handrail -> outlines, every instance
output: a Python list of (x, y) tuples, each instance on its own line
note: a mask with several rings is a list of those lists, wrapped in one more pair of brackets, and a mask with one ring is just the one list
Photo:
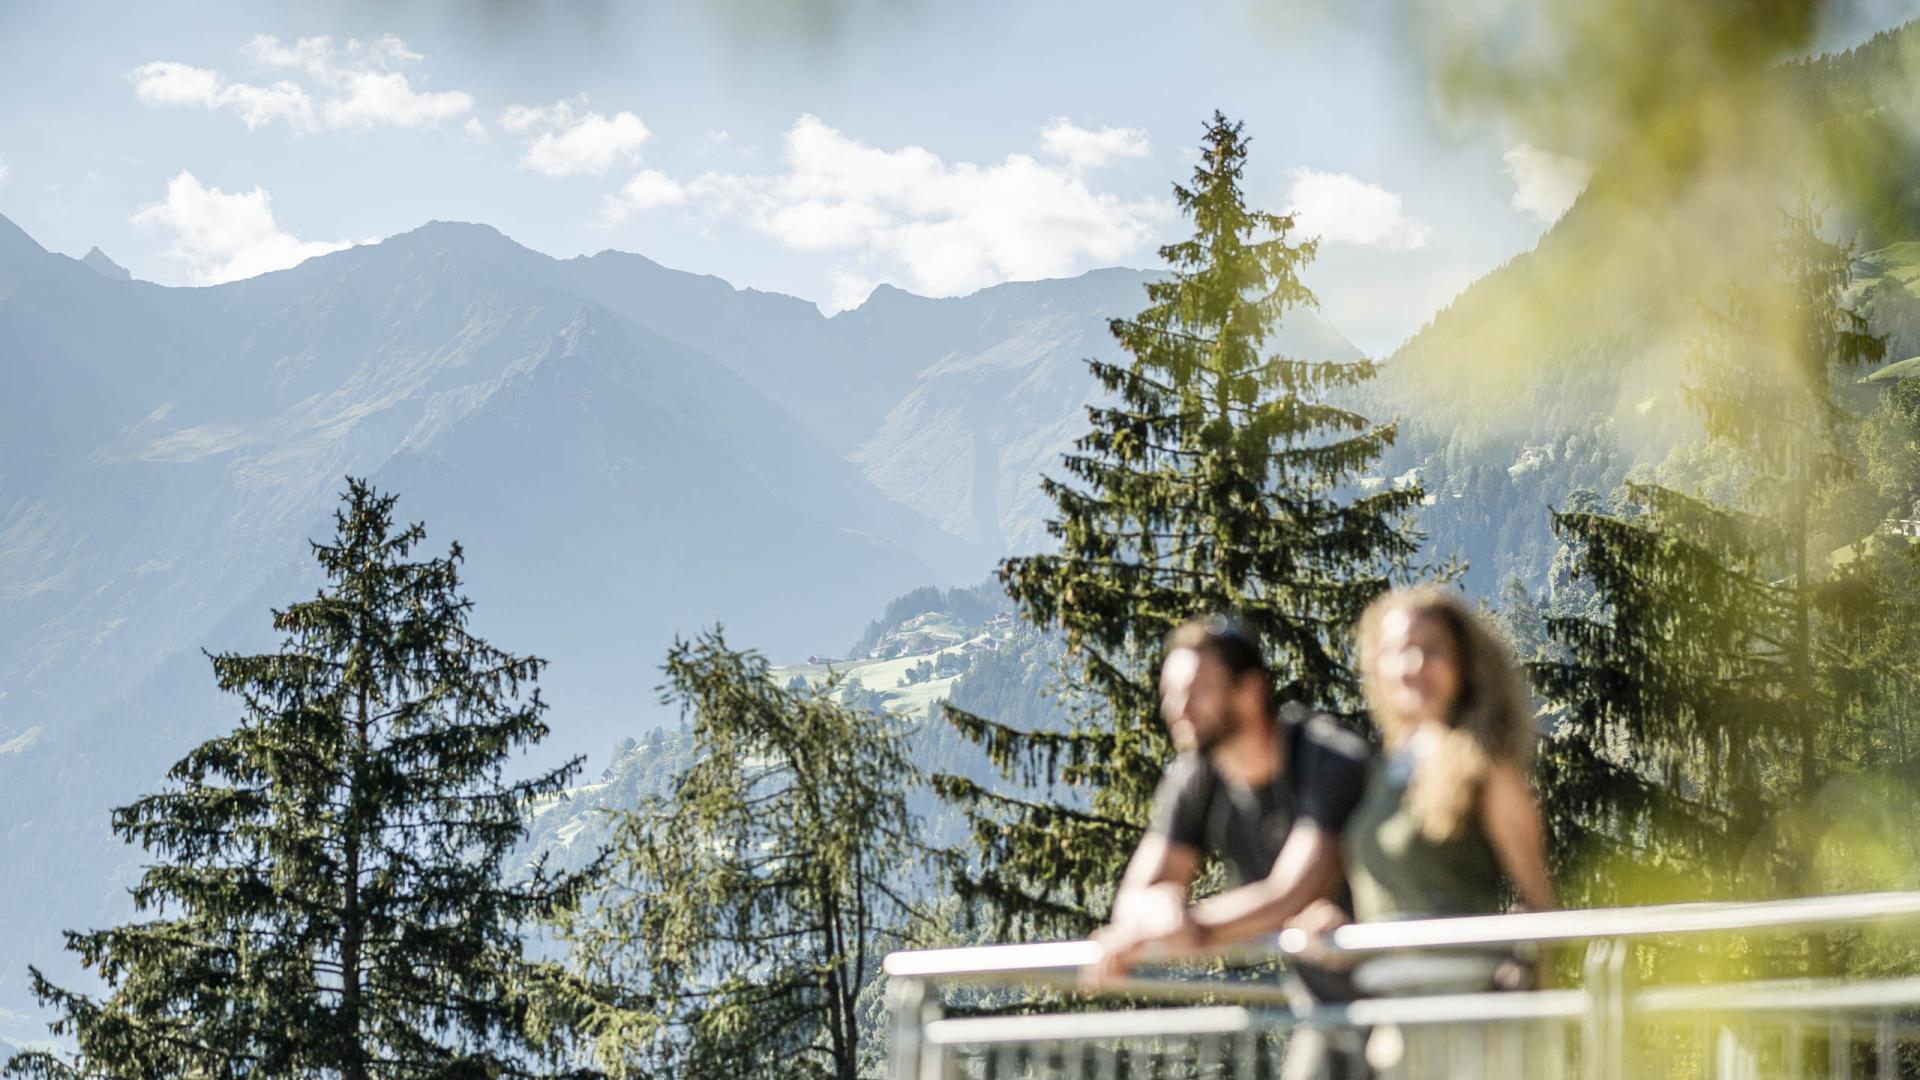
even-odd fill
[[(897, 978), (942, 978), (966, 976), (1000, 982), (1076, 972), (1099, 961), (1104, 952), (1096, 941), (1081, 940), (957, 947), (893, 952), (882, 961), (885, 974)], [(1260, 938), (1202, 952), (1180, 952), (1150, 947), (1143, 952), (1142, 960), (1159, 965), (1201, 964), (1218, 960), (1251, 964), (1280, 958), (1272, 934)]]
[(1355, 924), (1340, 927), (1318, 938), (1293, 929), (1279, 935), (1280, 952), (1297, 956), (1316, 947), (1344, 953), (1366, 953), (1414, 949), (1552, 943), (1850, 925), (1920, 917), (1920, 891), (1830, 895), (1774, 901), (1699, 903), (1538, 912)]
[(1638, 1015), (1679, 1014), (1702, 1012), (1774, 1012), (1802, 1010), (1813, 1004), (1830, 1011), (1855, 1010), (1878, 1012), (1920, 1006), (1920, 978), (1911, 977), (1859, 983), (1834, 979), (1790, 979), (1706, 987), (1688, 986), (1650, 988), (1634, 993), (1630, 1008)]
[[(1712, 902), (1426, 919), (1349, 925), (1317, 937), (1295, 930), (1262, 937), (1233, 948), (1197, 956), (1160, 952), (1147, 955), (1157, 962), (1225, 959), (1250, 961), (1333, 952), (1360, 954), (1419, 949), (1553, 943), (1852, 925), (1920, 917), (1920, 892), (1879, 892), (1757, 902)], [(907, 979), (985, 981), (1055, 981), (1045, 976), (1075, 971), (1098, 961), (1102, 948), (1090, 939), (896, 952), (885, 957), (884, 970), (891, 977)]]
[(1240, 1005), (1167, 1009), (1145, 1009), (1103, 1013), (1080, 1013), (969, 1017), (928, 1021), (922, 1033), (927, 1044), (952, 1046), (1124, 1038), (1150, 1028), (1158, 1034), (1188, 1036), (1230, 1034), (1248, 1031), (1263, 1014), (1271, 1026), (1290, 1025), (1293, 1017), (1284, 1011), (1260, 1014)]
[(974, 974), (1062, 971), (1084, 967), (1098, 961), (1102, 955), (1101, 945), (1089, 939), (1055, 942), (978, 946), (893, 952), (886, 956), (882, 965), (887, 975), (898, 978), (924, 978)]

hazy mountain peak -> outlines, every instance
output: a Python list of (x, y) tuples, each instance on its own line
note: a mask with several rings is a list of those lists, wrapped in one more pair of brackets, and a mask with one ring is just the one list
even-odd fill
[(865, 306), (879, 300), (883, 301), (900, 298), (912, 298), (916, 295), (887, 282), (881, 282), (874, 287), (860, 306)]
[(0, 253), (5, 255), (31, 253), (36, 254), (46, 254), (46, 250), (9, 218), (0, 214)]
[(84, 265), (110, 279), (125, 281), (133, 279), (130, 271), (116, 263), (97, 246), (93, 246), (79, 261)]
[(381, 246), (418, 247), (473, 253), (510, 251), (515, 252), (532, 252), (493, 226), (468, 222), (433, 220), (406, 232), (397, 234), (382, 242)]
[[(620, 249), (607, 248), (593, 254), (577, 256), (568, 262), (579, 262), (589, 264), (631, 262), (656, 270), (672, 272), (670, 268), (644, 255)], [(692, 275), (700, 277), (713, 277), (713, 275)]]

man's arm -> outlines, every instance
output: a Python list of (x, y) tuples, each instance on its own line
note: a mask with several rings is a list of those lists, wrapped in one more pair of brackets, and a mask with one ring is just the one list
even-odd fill
[(1333, 891), (1342, 874), (1338, 838), (1312, 821), (1299, 821), (1291, 828), (1271, 871), (1265, 878), (1219, 894), (1193, 907), (1191, 914), (1200, 944), (1211, 946), (1234, 942), (1277, 931), (1304, 908)]
[(1205, 945), (1225, 944), (1280, 930), (1301, 911), (1334, 893), (1343, 875), (1339, 834), (1365, 791), (1370, 751), (1364, 741), (1323, 716), (1292, 723), (1286, 729), (1295, 759), (1287, 763), (1297, 796), (1297, 815), (1268, 876), (1219, 895), (1196, 906), (1193, 916)]
[(1149, 831), (1143, 837), (1129, 861), (1120, 885), (1122, 895), (1131, 890), (1152, 888), (1175, 884), (1183, 891), (1190, 885), (1197, 873), (1200, 853), (1190, 845), (1175, 841), (1162, 833)]
[(1130, 860), (1117, 892), (1110, 922), (1094, 933), (1093, 938), (1103, 946), (1102, 960), (1086, 973), (1092, 982), (1122, 976), (1132, 967), (1140, 952), (1149, 944), (1189, 945), (1194, 932), (1187, 906), (1187, 892), (1198, 871), (1200, 858), (1198, 850), (1152, 830), (1145, 835)]

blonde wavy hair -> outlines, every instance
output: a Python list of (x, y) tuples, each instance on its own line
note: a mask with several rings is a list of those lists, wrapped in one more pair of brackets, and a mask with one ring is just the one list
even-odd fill
[(1409, 784), (1405, 801), (1417, 827), (1433, 843), (1456, 837), (1471, 814), (1492, 762), (1505, 761), (1526, 772), (1531, 768), (1537, 737), (1525, 686), (1509, 648), (1454, 588), (1430, 585), (1391, 591), (1372, 602), (1358, 624), (1356, 643), (1363, 688), (1370, 711), (1390, 747), (1410, 735), (1413, 723), (1390, 707), (1378, 671), (1378, 646), (1382, 624), (1387, 614), (1398, 611), (1435, 619), (1448, 631), (1454, 643), (1460, 686), (1449, 717), (1450, 729), (1433, 752), (1420, 761)]

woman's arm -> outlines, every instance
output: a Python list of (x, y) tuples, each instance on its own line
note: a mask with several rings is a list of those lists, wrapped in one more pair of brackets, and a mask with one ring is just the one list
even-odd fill
[(1509, 762), (1495, 762), (1484, 783), (1481, 801), (1483, 827), (1501, 868), (1516, 890), (1524, 906), (1531, 910), (1550, 910), (1556, 906), (1546, 861), (1544, 825), (1530, 785), (1519, 769)]

